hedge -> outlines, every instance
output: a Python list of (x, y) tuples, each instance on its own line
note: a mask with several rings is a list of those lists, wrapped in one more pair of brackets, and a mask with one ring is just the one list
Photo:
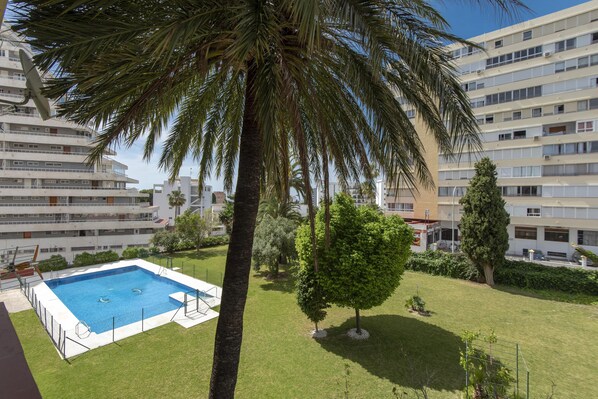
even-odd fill
[(530, 262), (506, 260), (503, 266), (496, 269), (494, 275), (496, 283), (506, 285), (524, 288), (543, 290), (555, 290), (575, 294), (579, 294), (598, 295), (598, 271), (589, 271), (579, 268), (557, 267), (544, 266), (536, 264)]
[(141, 247), (128, 247), (122, 251), (122, 259), (148, 258), (149, 254), (148, 249)]
[(68, 268), (68, 263), (66, 259), (61, 255), (52, 255), (49, 259), (43, 260), (38, 263), (38, 267), (41, 272), (45, 272), (61, 270)]
[(113, 262), (119, 260), (119, 256), (116, 252), (112, 251), (105, 251), (103, 252), (98, 252), (94, 254), (91, 254), (87, 252), (84, 252), (75, 256), (73, 263), (73, 267), (78, 267), (92, 265), (96, 264)]
[[(216, 246), (225, 245), (229, 243), (229, 235), (224, 235), (222, 236), (211, 236), (207, 237), (202, 241), (201, 248), (207, 248)], [(192, 250), (196, 249), (195, 244), (191, 242), (182, 241), (177, 244), (176, 251)]]
[(413, 253), (404, 267), (408, 270), (418, 271), (434, 275), (437, 275), (460, 279), (477, 281), (479, 277), (479, 272), (473, 265), (468, 258), (460, 254), (452, 254), (440, 251), (428, 251), (421, 253)]
[[(494, 270), (494, 279), (496, 284), (539, 290), (553, 290), (576, 294), (598, 295), (598, 271), (588, 271), (580, 268), (552, 267), (524, 261), (515, 261), (506, 259), (502, 266)], [(468, 258), (460, 254), (452, 254), (439, 251), (427, 251), (423, 253), (413, 253), (406, 265), (406, 269), (430, 274), (475, 281), (481, 276)]]

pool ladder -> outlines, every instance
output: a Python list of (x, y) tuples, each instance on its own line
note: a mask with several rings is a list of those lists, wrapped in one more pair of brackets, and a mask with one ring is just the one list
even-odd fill
[[(81, 339), (88, 338), (91, 333), (91, 329), (89, 325), (84, 321), (80, 320), (75, 327), (75, 332), (77, 336)], [(84, 326), (84, 330), (80, 332), (80, 326)]]

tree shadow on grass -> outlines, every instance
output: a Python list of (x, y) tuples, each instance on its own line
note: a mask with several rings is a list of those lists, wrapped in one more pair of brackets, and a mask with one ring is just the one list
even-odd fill
[(348, 330), (355, 327), (355, 318), (349, 319), (339, 326), (327, 328), (328, 337), (317, 341), (327, 351), (359, 364), (370, 373), (400, 386), (419, 389), (423, 386), (437, 390), (461, 390), (464, 386), (464, 372), (459, 364), (459, 352), (463, 345), (461, 339), (451, 332), (415, 318), (396, 315), (376, 315), (362, 318), (362, 327), (370, 333), (370, 338), (363, 341), (353, 340), (345, 335)]
[(263, 278), (264, 282), (259, 286), (265, 291), (276, 291), (286, 293), (293, 293), (295, 290), (295, 278), (293, 274), (288, 269), (283, 271), (279, 272), (279, 276), (275, 278), (268, 277), (268, 272), (258, 272), (254, 274), (254, 277)]

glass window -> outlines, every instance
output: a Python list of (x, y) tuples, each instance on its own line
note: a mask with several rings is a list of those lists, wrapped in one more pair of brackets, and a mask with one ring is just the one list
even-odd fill
[(582, 57), (578, 58), (578, 68), (583, 68), (588, 67), (589, 63), (589, 58), (587, 57)]
[(527, 227), (515, 226), (515, 238), (524, 239), (536, 240), (537, 238), (537, 228), (533, 227)]
[[(540, 108), (533, 108), (532, 111), (532, 117), (541, 117), (542, 115), (542, 109)], [(598, 103), (597, 101), (597, 105), (598, 107)]]
[(564, 229), (545, 228), (545, 238), (544, 236), (545, 241), (563, 242), (568, 243), (569, 241), (569, 231)]
[(521, 111), (515, 111), (517, 112), (513, 112), (512, 117), (513, 120), (520, 120), (522, 116), (522, 115)]
[(577, 110), (578, 112), (585, 111), (588, 109), (588, 102), (587, 100), (577, 101)]
[(598, 43), (598, 32), (594, 32), (596, 33), (592, 33), (592, 44)]
[(598, 231), (579, 230), (578, 233), (578, 245), (581, 245), (598, 246)]
[(593, 66), (598, 64), (598, 54), (595, 54), (590, 56), (590, 65)]
[(557, 62), (555, 65), (555, 73), (559, 73), (565, 71), (565, 63), (564, 61), (562, 62)]
[(589, 102), (589, 109), (598, 109), (598, 98), (594, 98), (596, 99), (590, 99)]
[(513, 138), (516, 139), (521, 139), (526, 138), (526, 130), (523, 130), (519, 131), (514, 131), (513, 134)]
[(563, 104), (559, 104), (554, 106), (554, 113), (556, 114), (560, 114), (564, 113), (564, 106)]
[(503, 134), (499, 134), (499, 141), (510, 140), (512, 139), (512, 134), (510, 133), (505, 133)]
[(501, 48), (503, 45), (503, 41), (501, 40), (496, 40), (494, 43), (494, 47), (497, 48)]
[(527, 216), (533, 217), (537, 217), (541, 216), (541, 212), (540, 208), (527, 208)]
[(530, 29), (529, 31), (525, 31), (522, 36), (523, 40), (524, 41), (532, 39), (532, 32)]

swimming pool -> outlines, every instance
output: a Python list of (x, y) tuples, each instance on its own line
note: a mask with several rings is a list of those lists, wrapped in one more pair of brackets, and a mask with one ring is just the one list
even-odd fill
[[(182, 303), (169, 297), (176, 292), (191, 292), (196, 290), (190, 287), (137, 266), (127, 266), (118, 268), (50, 280), (46, 280), (46, 284), (79, 321), (83, 321), (89, 326), (91, 331), (98, 334), (139, 321), (143, 318), (147, 318), (178, 309)], [(211, 298), (211, 296), (200, 291), (200, 297)]]

